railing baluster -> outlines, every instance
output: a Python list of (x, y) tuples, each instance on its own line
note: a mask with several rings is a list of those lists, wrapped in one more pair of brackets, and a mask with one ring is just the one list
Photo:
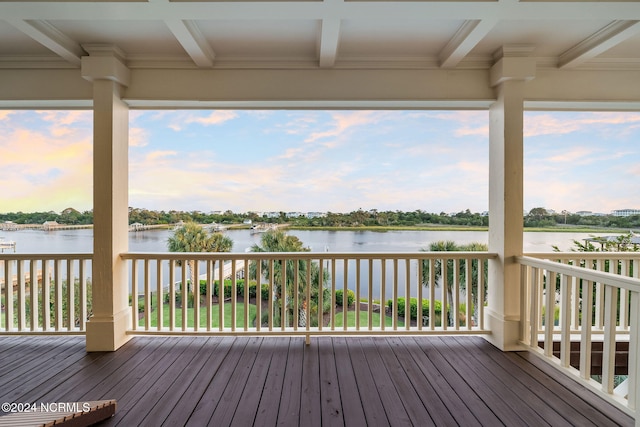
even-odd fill
[[(30, 262), (30, 301), (31, 307), (30, 316), (30, 330), (34, 331), (38, 330), (39, 326), (39, 301), (38, 296), (39, 292), (39, 288), (37, 272), (37, 260), (33, 259)], [(83, 301), (83, 297), (81, 294), (80, 298), (81, 304)], [(83, 330), (83, 321), (81, 324), (81, 330)]]
[[(628, 291), (624, 289), (621, 289), (619, 299), (620, 297), (619, 305), (620, 309), (619, 316), (619, 325), (621, 330), (628, 330), (629, 326), (629, 302)], [(626, 260), (621, 260), (621, 274), (627, 277), (628, 273), (628, 264)]]
[(572, 296), (571, 294), (573, 278), (565, 274), (561, 275), (560, 320), (561, 337), (560, 346), (560, 354), (561, 366), (566, 367), (570, 366), (570, 356), (571, 336), (570, 338), (572, 316), (571, 309), (573, 305), (572, 302)]
[(449, 287), (448, 274), (448, 258), (442, 258), (441, 263), (441, 276), (443, 284), (441, 288), (442, 310), (442, 326), (443, 330), (447, 330), (449, 325), (448, 292)]
[[(408, 257), (405, 261), (405, 275), (404, 273), (405, 281), (405, 330), (410, 330), (411, 326), (411, 302), (411, 284), (410, 263), (411, 261)], [(416, 322), (419, 316), (416, 311)]]
[(62, 328), (63, 316), (63, 309), (62, 305), (63, 293), (61, 265), (62, 261), (58, 259), (54, 261), (54, 269), (55, 291), (55, 330), (59, 332)]
[(529, 322), (530, 328), (529, 345), (532, 347), (538, 347), (538, 332), (539, 328), (538, 325), (540, 321), (540, 308), (539, 299), (541, 294), (540, 289), (542, 288), (540, 280), (539, 269), (534, 267), (530, 267), (530, 272), (529, 276), (530, 282), (530, 315)]
[(466, 298), (465, 305), (466, 303), (465, 318), (465, 325), (467, 330), (471, 330), (472, 328), (473, 301), (472, 295), (473, 293), (473, 287), (472, 283), (473, 279), (472, 274), (472, 263), (476, 260), (467, 259), (465, 262), (465, 294)]
[[(640, 292), (635, 291), (630, 294), (631, 306), (630, 312), (631, 318), (630, 322), (631, 326), (629, 344), (628, 367), (628, 404), (629, 408), (636, 411), (636, 418), (640, 417), (637, 412), (640, 407), (640, 391), (638, 390), (640, 381)], [(637, 279), (637, 270), (634, 269), (634, 275)], [(635, 423), (638, 424), (637, 418)]]
[(382, 257), (381, 262), (381, 274), (380, 297), (380, 329), (384, 331), (386, 324), (386, 306), (385, 302), (386, 294), (386, 259)]
[(43, 330), (47, 331), (51, 330), (51, 288), (50, 275), (51, 273), (49, 260), (45, 259), (42, 259), (42, 288), (43, 324)]
[(293, 301), (293, 325), (294, 331), (298, 330), (300, 320), (299, 317), (299, 291), (300, 287), (299, 280), (299, 264), (298, 260), (292, 260), (294, 271), (292, 295)]
[(361, 265), (362, 259), (355, 259), (356, 271), (356, 281), (355, 304), (355, 325), (356, 331), (360, 331), (361, 324), (360, 319), (360, 312), (361, 290)]
[[(311, 260), (307, 260), (305, 266), (306, 264), (306, 279), (305, 298), (306, 304), (304, 308), (305, 314), (305, 328), (308, 333), (310, 329), (311, 321), (311, 298), (312, 278), (311, 274), (312, 264)], [(322, 292), (322, 282), (321, 277), (318, 277), (318, 292)], [(309, 333), (306, 336), (306, 343), (309, 344), (310, 337)], [(321, 309), (318, 311), (322, 311)]]
[(343, 326), (343, 330), (347, 331), (348, 326), (348, 266), (349, 264), (346, 258), (343, 262), (343, 289), (342, 308)]
[(323, 328), (324, 319), (323, 315), (324, 299), (324, 276), (325, 272), (324, 267), (324, 261), (321, 257), (318, 262), (319, 262), (319, 277), (320, 285), (319, 283), (318, 306), (317, 314), (318, 320), (318, 328), (320, 332)]
[(609, 394), (613, 393), (614, 384), (615, 364), (616, 334), (616, 326), (617, 288), (609, 285), (605, 285), (605, 316), (602, 365), (602, 390)]
[(224, 322), (224, 311), (225, 294), (224, 271), (224, 260), (219, 258), (218, 263), (218, 307), (219, 311), (218, 315), (219, 327), (219, 331), (223, 331), (225, 327)]
[(545, 321), (544, 354), (550, 358), (553, 354), (553, 339), (554, 325), (555, 303), (555, 293), (556, 273), (548, 270), (546, 276), (547, 281), (545, 285)]
[(275, 277), (274, 270), (274, 262), (273, 258), (268, 260), (269, 270), (269, 304), (268, 302), (269, 309), (268, 326), (270, 332), (273, 331), (274, 325), (274, 278)]
[(24, 331), (26, 328), (26, 288), (25, 283), (24, 260), (18, 260), (17, 264), (17, 327), (18, 331)]
[(206, 263), (206, 271), (207, 269), (206, 278), (206, 329), (208, 332), (212, 330), (212, 309), (214, 281), (214, 265), (215, 261), (211, 260), (207, 260)]
[(80, 320), (80, 328), (81, 332), (86, 330), (86, 323), (88, 315), (87, 310), (88, 293), (87, 290), (87, 263), (85, 259), (81, 259), (79, 262), (79, 306), (80, 312), (79, 316)]
[(163, 277), (162, 262), (159, 258), (156, 262), (156, 310), (157, 330), (160, 331), (166, 326), (163, 324), (164, 318), (164, 296)]
[(188, 269), (188, 259), (182, 259), (181, 270), (181, 286), (180, 290), (181, 300), (181, 330), (186, 332), (188, 324), (188, 301), (189, 299), (187, 271)]
[[(256, 329), (258, 332), (261, 331), (262, 319), (262, 295), (261, 276), (262, 278), (261, 260), (253, 261), (255, 262), (256, 274)], [(248, 264), (245, 271), (245, 280), (249, 280), (250, 274), (249, 276), (250, 268)]]
[(5, 305), (5, 331), (12, 331), (14, 328), (14, 308), (13, 275), (13, 261), (6, 261), (4, 266), (5, 276), (4, 285), (5, 291), (4, 297)]
[(582, 289), (582, 323), (580, 349), (580, 375), (583, 379), (587, 380), (591, 378), (592, 337), (592, 330), (593, 314), (592, 310), (593, 296), (593, 284), (591, 281), (583, 280)]
[[(580, 318), (579, 314), (580, 312), (579, 307), (580, 301), (580, 297), (578, 285), (579, 279), (573, 275), (571, 278), (571, 317), (571, 329), (577, 331), (580, 327)], [(580, 261), (577, 259), (573, 259), (573, 265), (578, 266), (580, 265)]]
[(460, 321), (460, 303), (459, 299), (460, 293), (460, 259), (453, 259), (453, 266), (454, 270), (453, 275), (452, 291), (453, 301), (450, 303), (452, 304), (454, 329), (459, 331)]
[(287, 265), (288, 259), (284, 257), (281, 261), (281, 281), (280, 285), (281, 295), (281, 302), (280, 300), (281, 307), (280, 320), (281, 326), (281, 330), (284, 331), (288, 325), (288, 315), (287, 311), (288, 297), (288, 292), (286, 284), (288, 279), (287, 274)]
[(73, 272), (73, 263), (71, 259), (67, 259), (66, 262), (67, 267), (66, 271), (67, 293), (66, 297), (67, 299), (67, 323), (69, 332), (75, 328), (75, 278)]
[(367, 328), (370, 332), (373, 328), (373, 307), (374, 303), (373, 292), (373, 260), (369, 258), (368, 263), (368, 326)]
[(147, 331), (151, 329), (151, 321), (152, 299), (150, 281), (150, 270), (149, 259), (145, 259), (144, 262), (143, 282), (144, 286), (144, 297), (145, 305), (144, 309), (145, 329)]
[(477, 300), (478, 308), (478, 327), (481, 331), (485, 329), (484, 324), (484, 316), (485, 296), (485, 292), (487, 285), (485, 282), (485, 259), (478, 259), (478, 276), (477, 280), (478, 286), (478, 302)]
[[(435, 310), (435, 305), (436, 301), (435, 296), (436, 278), (435, 269), (436, 260), (432, 259), (428, 259), (429, 267), (429, 329), (433, 331), (436, 325)], [(443, 321), (442, 316), (442, 307), (441, 310), (441, 326)]]
[[(604, 329), (604, 297), (603, 284), (599, 282), (595, 283), (596, 289), (596, 298), (595, 305), (596, 309), (595, 318), (595, 327), (600, 329)], [(596, 263), (596, 271), (604, 271), (604, 260), (598, 259)]]
[(139, 284), (138, 275), (138, 260), (134, 258), (131, 262), (131, 281), (132, 285), (131, 292), (131, 306), (132, 322), (133, 330), (138, 330), (139, 317), (138, 316), (139, 311), (138, 306), (138, 294), (139, 290), (138, 288)]
[[(392, 304), (392, 327), (395, 332), (398, 328), (398, 315), (399, 317), (398, 308), (398, 264), (397, 259), (392, 259), (393, 277), (393, 287), (392, 292), (393, 297)], [(405, 314), (406, 316), (407, 305), (409, 301), (407, 300), (405, 303)]]
[(245, 259), (243, 262), (244, 280), (244, 300), (243, 298), (244, 306), (244, 331), (247, 331), (249, 328), (249, 318), (250, 320), (249, 311), (250, 287), (249, 274), (248, 276), (249, 261)]
[(193, 330), (197, 332), (200, 328), (200, 297), (199, 274), (199, 261), (194, 259), (193, 264), (193, 270), (192, 274), (194, 283), (191, 284), (193, 291)]
[(331, 259), (331, 299), (330, 320), (331, 330), (334, 331), (335, 329), (336, 305), (336, 259)]
[(175, 289), (176, 281), (175, 272), (176, 262), (172, 258), (169, 262), (169, 302), (170, 300), (169, 309), (169, 330), (174, 332), (176, 324), (176, 287)]
[(416, 322), (418, 331), (422, 331), (424, 322), (423, 307), (423, 286), (422, 282), (423, 272), (423, 259), (417, 259), (417, 307), (417, 315)]

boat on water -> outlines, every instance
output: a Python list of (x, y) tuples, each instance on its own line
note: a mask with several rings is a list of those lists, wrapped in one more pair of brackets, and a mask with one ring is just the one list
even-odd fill
[(0, 237), (0, 251), (3, 252), (7, 249), (11, 249), (15, 252), (16, 245), (15, 241), (8, 240), (2, 237)]
[(274, 230), (277, 228), (277, 224), (255, 224), (250, 227), (250, 233), (253, 234), (263, 233), (268, 231), (270, 230)]

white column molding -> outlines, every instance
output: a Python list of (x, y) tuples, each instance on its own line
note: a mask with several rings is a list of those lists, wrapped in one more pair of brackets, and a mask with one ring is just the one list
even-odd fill
[(129, 86), (130, 82), (130, 70), (125, 64), (125, 55), (119, 48), (109, 45), (86, 44), (81, 46), (91, 55), (81, 57), (81, 74), (83, 78), (90, 81), (99, 80), (110, 80), (118, 83), (124, 86)]
[[(126, 263), (120, 258), (120, 254), (128, 251), (128, 134), (129, 130), (128, 105), (121, 100), (122, 85), (108, 71), (114, 68), (106, 67), (105, 72), (90, 75), (93, 85), (94, 133), (93, 173), (94, 249), (92, 285), (93, 306), (93, 315), (87, 324), (86, 341), (87, 351), (114, 351), (129, 339), (125, 332), (131, 326), (131, 314), (128, 303), (129, 289)], [(98, 56), (100, 64), (109, 63), (109, 59), (120, 61), (115, 57)], [(85, 63), (95, 59), (90, 57), (83, 60), (83, 76)]]
[(525, 82), (534, 77), (535, 63), (531, 58), (502, 56), (491, 69), (490, 82), (496, 88), (497, 98), (490, 108), (489, 181), (489, 251), (499, 254), (496, 260), (490, 260), (487, 320), (492, 333), (487, 339), (502, 350), (514, 350), (519, 348), (520, 314), (520, 269), (513, 257), (523, 254), (523, 119)]

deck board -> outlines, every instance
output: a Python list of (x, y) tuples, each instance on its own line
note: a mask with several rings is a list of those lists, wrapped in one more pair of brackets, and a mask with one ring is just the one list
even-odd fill
[(256, 424), (268, 425), (274, 425), (277, 423), (280, 398), (283, 392), (283, 387), (284, 375), (286, 370), (290, 340), (289, 338), (274, 340), (273, 354), (258, 406), (255, 420)]
[[(457, 423), (447, 406), (441, 399), (438, 393), (426, 378), (419, 365), (403, 344), (403, 339), (396, 338), (387, 340), (397, 359), (400, 366), (406, 373), (406, 377), (410, 382), (414, 390), (416, 395), (420, 397), (432, 422), (437, 426), (448, 425), (454, 425)], [(464, 425), (473, 425), (470, 423)]]
[(301, 399), (304, 344), (301, 340), (295, 339), (291, 339), (289, 343), (289, 347), (287, 355), (287, 362), (285, 368), (281, 394), (278, 404), (279, 409), (277, 423), (284, 426), (298, 426), (300, 417)]
[[(322, 424), (324, 426), (335, 426), (340, 427), (345, 425), (343, 407), (340, 393), (338, 372), (336, 365), (336, 359), (332, 340), (327, 337), (322, 337), (314, 340), (318, 345), (320, 394), (320, 409)], [(310, 345), (314, 344), (313, 340)]]
[[(544, 415), (545, 419), (554, 426), (572, 425), (589, 426), (598, 425), (597, 420), (603, 415), (594, 413), (593, 418), (587, 417), (583, 411), (577, 409), (584, 405), (583, 401), (570, 393), (563, 393), (561, 388), (558, 396), (554, 392), (554, 387), (549, 388), (537, 379), (534, 370), (527, 370), (528, 367), (534, 368), (526, 363), (518, 362), (519, 358), (505, 359), (503, 354), (496, 349), (491, 352), (476, 343), (478, 349), (483, 351), (473, 352), (478, 360), (489, 370), (501, 378), (504, 382), (509, 381), (515, 393), (527, 393), (527, 403), (535, 410)], [(509, 373), (514, 369), (522, 369), (530, 375), (520, 375), (516, 377), (517, 382), (513, 381), (514, 377)], [(557, 396), (557, 397), (549, 398), (549, 396)]]
[(306, 346), (302, 337), (135, 337), (116, 352), (86, 353), (83, 337), (0, 337), (0, 367), (14, 366), (17, 373), (6, 369), (0, 377), (0, 399), (11, 402), (75, 402), (116, 399), (118, 408), (114, 417), (103, 422), (100, 426), (251, 425), (320, 426), (369, 425), (462, 425), (466, 426), (529, 425), (631, 426), (635, 423), (630, 417), (574, 381), (559, 374), (543, 361), (525, 352), (503, 353), (479, 337), (317, 337)]

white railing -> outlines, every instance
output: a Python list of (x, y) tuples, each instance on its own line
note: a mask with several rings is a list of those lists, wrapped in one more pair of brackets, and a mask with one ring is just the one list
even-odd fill
[[(615, 274), (628, 277), (640, 278), (640, 252), (552, 252), (548, 253), (538, 253), (526, 254), (530, 257), (558, 262), (568, 265), (582, 267), (593, 270)], [(593, 323), (593, 333), (601, 333), (604, 329), (604, 286), (596, 282), (593, 301), (594, 306)], [(573, 333), (580, 331), (579, 309), (582, 302), (578, 295), (578, 289), (579, 281), (576, 279), (571, 282), (571, 310), (572, 314), (570, 326)], [(621, 332), (628, 331), (629, 325), (629, 317), (628, 304), (623, 303), (629, 301), (629, 291), (622, 289), (620, 293), (620, 312), (617, 319), (618, 325), (617, 330)], [(542, 333), (542, 321), (538, 323), (540, 333)], [(538, 303), (538, 310), (542, 305), (541, 299)], [(556, 299), (560, 296), (556, 293)]]
[[(486, 298), (486, 262), (496, 255), (482, 252), (354, 253), (129, 253), (120, 255), (128, 261), (132, 288), (131, 306), (133, 317), (130, 334), (186, 334), (271, 335), (406, 334), (425, 333), (468, 334), (487, 333), (484, 322), (484, 309)], [(185, 311), (182, 284), (191, 282), (196, 277), (198, 286), (188, 286)], [(223, 283), (224, 298), (220, 298), (219, 283)], [(442, 278), (448, 278), (446, 289)], [(436, 286), (424, 286), (425, 282)]]
[[(521, 338), (530, 350), (544, 358), (601, 394), (634, 416), (640, 403), (638, 392), (638, 375), (640, 371), (639, 345), (640, 335), (640, 279), (638, 279), (639, 253), (554, 253), (516, 258), (522, 267), (522, 333)], [(617, 348), (622, 344), (628, 345), (627, 377), (616, 377), (616, 358), (625, 357)], [(592, 358), (594, 343), (602, 344), (602, 365), (600, 378), (592, 375)], [(579, 357), (572, 358), (572, 342), (579, 342)], [(538, 259), (547, 255), (551, 260)]]
[(0, 254), (0, 334), (84, 334), (86, 322), (91, 313), (91, 287), (90, 278), (92, 254)]

